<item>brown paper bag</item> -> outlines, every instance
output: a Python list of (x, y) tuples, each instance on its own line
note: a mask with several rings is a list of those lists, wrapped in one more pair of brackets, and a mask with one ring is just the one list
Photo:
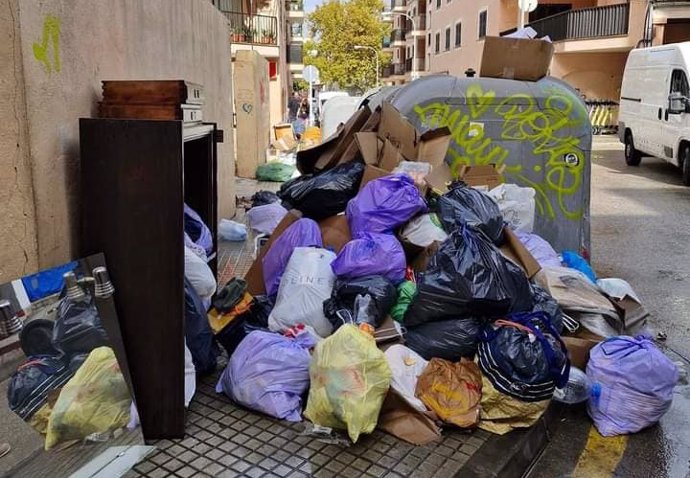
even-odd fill
[(441, 438), (441, 430), (436, 424), (436, 415), (432, 412), (423, 413), (413, 407), (401, 396), (394, 389), (389, 389), (388, 393), (384, 401), (379, 417), (377, 427), (382, 430), (402, 440), (415, 445), (425, 445)]
[(482, 377), (478, 366), (472, 361), (465, 359), (458, 363), (454, 363), (443, 359), (433, 358), (419, 377), (416, 389), (416, 396), (443, 421), (464, 428), (474, 427), (478, 424), (480, 416), (480, 404), (482, 392)]

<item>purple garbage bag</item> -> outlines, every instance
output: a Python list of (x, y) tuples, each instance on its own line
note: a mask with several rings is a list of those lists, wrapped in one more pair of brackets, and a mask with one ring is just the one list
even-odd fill
[(316, 339), (308, 332), (299, 333), (295, 338), (290, 338), (274, 333), (262, 331), (253, 331), (244, 338), (232, 355), (216, 386), (216, 393), (223, 392), (236, 402), (253, 410), (261, 412), (276, 418), (296, 422), (301, 421), (302, 402), (301, 397), (309, 387), (309, 368), (311, 357), (309, 349), (315, 347)]
[(191, 239), (195, 244), (201, 247), (205, 250), (206, 254), (210, 256), (213, 252), (213, 238), (210, 230), (200, 217), (198, 213), (186, 204), (184, 204), (184, 231)]
[(296, 247), (323, 247), (321, 232), (316, 222), (310, 219), (302, 218), (291, 224), (273, 244), (264, 257), (262, 261), (265, 288), (268, 296), (273, 296), (277, 294), (281, 279), (291, 255)]
[(422, 212), (426, 212), (426, 205), (412, 179), (408, 175), (401, 174), (387, 176), (368, 182), (357, 195), (347, 205), (346, 214), (353, 238), (358, 237), (364, 232), (379, 233), (391, 233), (398, 227), (404, 224), (416, 215)]
[(396, 285), (404, 280), (406, 268), (406, 259), (404, 251), (399, 241), (392, 234), (361, 233), (358, 238), (351, 241), (346, 244), (331, 265), (334, 274), (340, 279), (354, 279), (374, 275), (384, 276)]
[(604, 436), (612, 436), (637, 432), (658, 422), (671, 406), (674, 388), (679, 378), (679, 373), (675, 364), (659, 350), (651, 340), (642, 336), (638, 337), (619, 336), (607, 340), (595, 346), (591, 351), (586, 373), (591, 385), (591, 395), (587, 406), (588, 412), (600, 434)]
[(541, 267), (563, 267), (557, 253), (547, 241), (541, 237), (535, 234), (526, 233), (518, 231), (514, 231), (520, 241), (535, 259)]

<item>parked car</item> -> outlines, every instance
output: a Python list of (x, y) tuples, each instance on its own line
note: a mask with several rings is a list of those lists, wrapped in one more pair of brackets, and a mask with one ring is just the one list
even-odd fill
[(684, 42), (634, 50), (630, 52), (625, 68), (622, 85), (619, 118), (619, 137), (625, 145), (625, 155), (626, 163), (631, 166), (639, 166), (642, 156), (654, 156), (665, 160), (680, 167), (682, 171), (684, 184), (690, 186), (690, 89), (688, 79), (690, 68), (690, 42)]

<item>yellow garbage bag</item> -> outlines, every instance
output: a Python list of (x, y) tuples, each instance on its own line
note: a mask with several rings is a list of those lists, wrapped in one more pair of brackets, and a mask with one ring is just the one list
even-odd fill
[(63, 388), (54, 406), (48, 422), (46, 441), (45, 446), (46, 450), (64, 441), (82, 439), (94, 433), (100, 433), (121, 428), (128, 424), (131, 399), (129, 391), (112, 349), (108, 347), (100, 347), (93, 350), (71, 380)]
[(306, 409), (304, 415), (315, 424), (328, 427), (347, 430), (350, 439), (355, 443), (361, 434), (371, 433), (376, 426), (381, 408), (391, 382), (392, 374), (384, 354), (377, 347), (373, 336), (359, 329), (353, 323), (341, 327), (331, 336), (318, 343), (313, 354), (310, 370), (311, 385)]
[(524, 402), (502, 393), (494, 388), (492, 384), (486, 377), (482, 376), (481, 414), (479, 428), (500, 435), (505, 434), (515, 429), (531, 427), (542, 416), (549, 404), (550, 400), (535, 402)]

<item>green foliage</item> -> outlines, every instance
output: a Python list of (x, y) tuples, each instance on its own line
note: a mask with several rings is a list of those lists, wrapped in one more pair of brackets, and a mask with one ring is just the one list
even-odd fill
[(309, 86), (308, 82), (304, 79), (298, 78), (293, 81), (293, 91), (299, 92), (306, 91), (308, 90)]
[[(345, 1), (329, 0), (317, 8), (309, 17), (310, 27), (313, 40), (306, 41), (304, 61), (306, 65), (314, 65), (319, 69), (321, 82), (328, 85), (336, 84), (343, 89), (358, 89), (363, 91), (374, 86), (376, 77), (374, 53), (371, 49), (355, 50), (354, 45), (373, 47), (379, 57), (381, 69), (390, 62), (390, 56), (382, 52), (383, 39), (390, 34), (390, 25), (381, 21), (380, 17), (383, 6), (382, 0), (351, 0)], [(309, 53), (315, 49), (318, 53), (315, 57)]]

